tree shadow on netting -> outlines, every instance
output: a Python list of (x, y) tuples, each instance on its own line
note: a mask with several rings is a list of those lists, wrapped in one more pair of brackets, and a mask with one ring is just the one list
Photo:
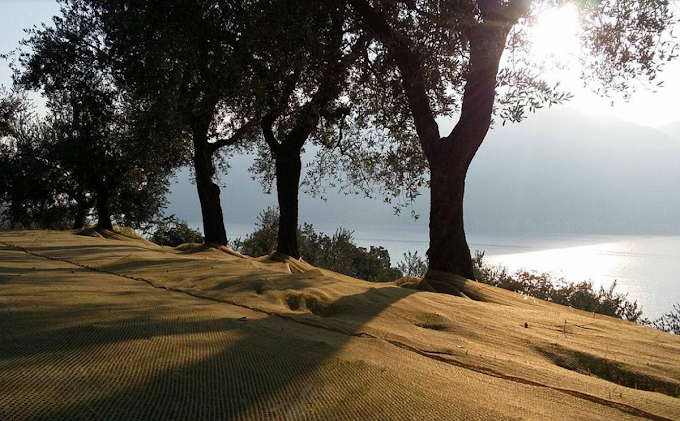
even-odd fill
[[(334, 400), (340, 395), (364, 394), (379, 373), (359, 359), (349, 361), (335, 357), (354, 337), (361, 327), (390, 306), (415, 291), (396, 288), (379, 288), (339, 299), (332, 306), (343, 309), (356, 309), (343, 334), (277, 317), (204, 319), (182, 318), (183, 308), (167, 306), (155, 309), (121, 308), (94, 306), (78, 309), (16, 314), (4, 320), (25, 320), (14, 327), (13, 345), (2, 342), (0, 366), (7, 370), (2, 388), (11, 388), (21, 396), (36, 396), (42, 387), (62, 389), (65, 393), (58, 402), (22, 402), (7, 419), (54, 420), (92, 419), (103, 420), (161, 420), (289, 419), (333, 411), (352, 411)], [(37, 373), (53, 384), (6, 378), (9, 372)], [(174, 304), (216, 305), (185, 298)], [(120, 354), (111, 359), (103, 350), (109, 346), (119, 350)], [(31, 320), (40, 321), (40, 325), (31, 327)], [(89, 367), (83, 376), (82, 367)]]

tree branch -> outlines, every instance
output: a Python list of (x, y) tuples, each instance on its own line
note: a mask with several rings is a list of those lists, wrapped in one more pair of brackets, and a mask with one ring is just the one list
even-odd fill
[(426, 154), (431, 150), (432, 143), (439, 139), (439, 130), (430, 105), (428, 93), (422, 77), (424, 70), (420, 59), (417, 54), (413, 52), (409, 46), (409, 42), (392, 28), (383, 14), (374, 8), (365, 0), (348, 0), (357, 15), (363, 20), (370, 31), (384, 44), (401, 73), (404, 89), (414, 120), (417, 132)]
[[(260, 125), (266, 142), (274, 153), (278, 152), (281, 143), (277, 141), (273, 131), (273, 126), (276, 120), (280, 115), (288, 102), (294, 91), (299, 77), (299, 70), (296, 69), (284, 82), (284, 88), (282, 94), (278, 97), (278, 101), (273, 98), (276, 96), (272, 84), (267, 84), (267, 101), (270, 105), (270, 110), (261, 118)], [(259, 75), (264, 78), (266, 74)]]
[(273, 132), (273, 124), (275, 119), (271, 112), (262, 118), (260, 124), (263, 134), (265, 140), (268, 145), (272, 151), (276, 154), (280, 148), (280, 144), (277, 140)]
[(255, 119), (253, 119), (243, 125), (238, 129), (229, 137), (218, 139), (217, 141), (209, 143), (212, 153), (216, 152), (220, 148), (233, 145), (239, 142), (244, 139), (247, 134), (255, 127)]
[(342, 57), (339, 64), (330, 66), (331, 68), (322, 80), (316, 93), (306, 106), (311, 112), (316, 113), (327, 118), (336, 118), (349, 112), (348, 107), (340, 107), (333, 111), (326, 110), (327, 106), (338, 97), (343, 86), (342, 80), (350, 66), (357, 60), (364, 50), (369, 40), (368, 35), (362, 35), (351, 48), (350, 52)]
[(350, 111), (347, 107), (340, 107), (332, 111), (326, 109), (340, 94), (344, 85), (342, 80), (350, 67), (358, 58), (371, 38), (363, 34), (354, 44), (349, 52), (343, 56), (339, 46), (339, 63), (331, 63), (328, 70), (321, 81), (316, 92), (311, 99), (297, 110), (295, 117), (296, 124), (284, 139), (282, 143), (294, 143), (294, 147), (301, 148), (304, 143), (316, 127), (320, 117), (323, 116), (330, 119), (339, 118), (345, 115)]
[(529, 12), (531, 0), (510, 0), (503, 4), (498, 0), (476, 0), (483, 19), (484, 24), (491, 26), (502, 26), (509, 30), (511, 26), (515, 24), (522, 16)]
[(457, 148), (456, 159), (460, 160), (460, 164), (457, 168), (466, 170), (484, 139), (488, 131), (492, 118), (500, 60), (502, 56), (509, 31), (519, 18), (526, 3), (526, 0), (513, 0), (507, 5), (503, 5), (497, 0), (478, 0), (478, 4), (484, 20), (467, 29), (466, 33), (469, 43), (470, 58), (464, 91), (460, 118), (450, 134), (445, 138), (451, 141), (447, 147)]
[(351, 111), (350, 107), (345, 106), (341, 106), (336, 108), (332, 110), (323, 109), (319, 111), (319, 115), (325, 119), (329, 121), (334, 121), (338, 119), (342, 118), (348, 115)]

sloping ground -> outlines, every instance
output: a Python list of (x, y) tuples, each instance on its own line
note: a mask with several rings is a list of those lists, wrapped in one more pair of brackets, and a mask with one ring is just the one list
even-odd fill
[(250, 259), (190, 244), (173, 250), (117, 235), (115, 239), (76, 236), (70, 232), (0, 232), (0, 420), (153, 420), (432, 419), (680, 419), (680, 338), (607, 317), (577, 311), (475, 283), (464, 285), (470, 299), (365, 282), (277, 257)]

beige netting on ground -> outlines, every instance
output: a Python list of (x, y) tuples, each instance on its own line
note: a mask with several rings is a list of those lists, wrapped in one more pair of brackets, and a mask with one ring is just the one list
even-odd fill
[(410, 419), (680, 419), (680, 343), (680, 338), (606, 317), (583, 313), (475, 283), (462, 286), (471, 299), (368, 283), (279, 257), (253, 259), (195, 245), (169, 249), (142, 242), (50, 232), (0, 233), (0, 420), (175, 420)]

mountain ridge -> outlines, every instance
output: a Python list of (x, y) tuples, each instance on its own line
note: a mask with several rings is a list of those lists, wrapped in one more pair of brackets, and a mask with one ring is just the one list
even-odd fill
[[(676, 164), (680, 159), (680, 142), (660, 130), (613, 118), (590, 116), (568, 106), (542, 110), (518, 124), (497, 125), (489, 133), (472, 163), (467, 180), (465, 207), (466, 227), (471, 231), (515, 232), (519, 231), (610, 234), (680, 234), (680, 199), (671, 192), (680, 191), (680, 172)], [(392, 206), (381, 201), (329, 192), (327, 201), (300, 194), (300, 222), (354, 229), (367, 225), (404, 225), (427, 230), (429, 194), (425, 189), (412, 208), (421, 218), (414, 222), (408, 209), (399, 216), (395, 216)], [(232, 159), (229, 175), (221, 177), (224, 213), (226, 222), (254, 224), (258, 213), (266, 207), (276, 205), (275, 195), (263, 195), (260, 185), (247, 172), (253, 156), (237, 156)], [(189, 221), (200, 221), (200, 212), (194, 186), (188, 182), (188, 172), (183, 172), (170, 197), (169, 212)]]

